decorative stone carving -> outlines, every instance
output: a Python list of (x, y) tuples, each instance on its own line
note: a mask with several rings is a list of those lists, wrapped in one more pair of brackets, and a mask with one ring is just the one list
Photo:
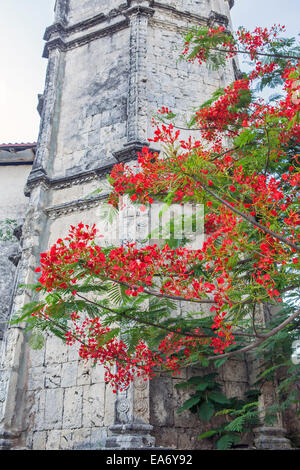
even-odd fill
[(256, 448), (260, 450), (270, 450), (287, 449), (291, 449), (291, 444), (289, 440), (285, 437), (287, 432), (281, 427), (266, 426), (262, 426), (254, 430), (255, 438), (254, 443)]
[(208, 23), (210, 27), (214, 25), (217, 24), (227, 27), (229, 22), (229, 20), (227, 16), (212, 10), (209, 15)]
[(94, 197), (79, 199), (68, 203), (64, 203), (49, 207), (45, 209), (45, 213), (52, 219), (56, 219), (56, 218), (70, 213), (76, 211), (83, 211), (98, 206), (108, 197), (108, 193), (103, 194)]

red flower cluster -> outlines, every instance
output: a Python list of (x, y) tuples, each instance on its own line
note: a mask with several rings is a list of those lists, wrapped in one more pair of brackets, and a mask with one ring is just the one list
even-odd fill
[[(238, 54), (240, 46), (256, 62), (250, 77), (237, 80), (223, 91), (222, 95), (195, 113), (194, 120), (202, 137), (202, 141), (190, 137), (185, 141), (172, 124), (157, 124), (152, 141), (161, 143), (171, 151), (163, 155), (151, 152), (146, 146), (138, 156), (137, 166), (115, 165), (109, 178), (113, 191), (108, 200), (117, 207), (120, 195), (128, 194), (133, 202), (152, 204), (155, 197), (162, 200), (168, 194), (168, 201), (205, 203), (205, 241), (201, 249), (192, 250), (184, 247), (174, 249), (167, 246), (149, 245), (139, 249), (135, 243), (111, 249), (99, 247), (96, 242), (97, 232), (95, 227), (81, 224), (70, 229), (69, 235), (52, 246), (48, 252), (41, 254), (40, 284), (49, 291), (77, 294), (84, 278), (92, 278), (102, 282), (112, 281), (126, 287), (127, 296), (136, 297), (143, 292), (154, 296), (211, 304), (212, 327), (211, 335), (205, 335), (199, 327), (186, 333), (179, 329), (166, 335), (160, 343), (157, 354), (140, 341), (133, 352), (129, 351), (124, 341), (97, 318), (82, 319), (77, 312), (71, 313), (72, 328), (65, 334), (68, 344), (80, 341), (80, 357), (98, 362), (105, 366), (107, 380), (117, 389), (127, 387), (135, 375), (151, 379), (154, 367), (163, 365), (175, 374), (194, 353), (209, 347), (217, 354), (221, 354), (235, 341), (230, 318), (230, 308), (243, 308), (247, 302), (281, 301), (279, 289), (281, 269), (298, 264), (295, 247), (299, 239), (300, 214), (296, 209), (300, 179), (298, 155), (280, 178), (267, 168), (270, 163), (289, 158), (289, 145), (300, 141), (299, 110), (299, 91), (300, 87), (299, 66), (291, 67), (289, 63), (282, 76), (285, 81), (285, 96), (274, 104), (266, 104), (261, 100), (252, 103), (250, 88), (254, 80), (273, 73), (278, 65), (274, 61), (264, 65), (256, 59), (265, 46), (271, 45), (283, 28), (279, 26), (268, 29), (256, 28), (253, 34), (241, 28), (235, 38), (222, 27), (208, 29), (206, 36), (191, 35), (185, 51), (186, 55), (192, 44), (203, 43), (191, 60), (207, 61), (211, 46), (216, 53), (222, 47), (228, 58)], [(51, 320), (51, 308), (44, 307), (33, 314)], [(160, 122), (174, 114), (169, 108), (163, 107), (159, 110)], [(249, 266), (252, 274), (247, 277), (244, 272)], [(253, 150), (256, 144), (260, 152)]]
[(232, 138), (235, 135), (239, 132), (239, 125), (247, 119), (247, 114), (244, 110), (240, 110), (237, 106), (241, 99), (244, 92), (249, 92), (249, 81), (247, 78), (236, 81), (225, 89), (224, 93), (217, 101), (207, 108), (201, 108), (196, 114), (196, 118), (197, 124), (201, 131), (202, 135), (207, 141), (217, 137), (218, 133), (224, 133), (226, 130)]
[(82, 359), (87, 360), (91, 359), (95, 363), (103, 365), (105, 372), (105, 381), (110, 383), (114, 388), (114, 392), (127, 388), (135, 376), (147, 379), (151, 379), (153, 375), (152, 369), (156, 365), (158, 360), (145, 344), (141, 340), (137, 345), (134, 352), (130, 353), (127, 346), (123, 340), (114, 337), (105, 339), (111, 331), (109, 327), (104, 327), (100, 322), (99, 318), (88, 318), (84, 321), (80, 321), (80, 316), (75, 313), (71, 317), (73, 324), (73, 329), (66, 333), (67, 344), (71, 345), (78, 341), (81, 343), (79, 355)]

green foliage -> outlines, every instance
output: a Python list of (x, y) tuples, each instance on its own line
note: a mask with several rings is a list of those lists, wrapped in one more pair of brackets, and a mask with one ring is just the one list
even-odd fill
[(17, 225), (17, 221), (12, 219), (6, 219), (4, 220), (0, 220), (0, 241), (7, 241), (12, 240), (14, 236), (13, 233), (13, 232)]
[(228, 398), (221, 392), (221, 385), (216, 381), (217, 377), (217, 373), (212, 373), (202, 376), (191, 377), (188, 381), (176, 385), (176, 388), (193, 388), (195, 392), (177, 411), (178, 414), (188, 410), (193, 413), (197, 413), (200, 419), (205, 422), (209, 421), (215, 416), (226, 416), (226, 422), (222, 425), (214, 429), (207, 431), (199, 436), (198, 439), (208, 439), (214, 437), (216, 449), (221, 450), (225, 450), (230, 448), (241, 441), (243, 435), (259, 424), (258, 409), (258, 403), (257, 399), (259, 395), (259, 390), (252, 390), (248, 392), (243, 400), (236, 397)]
[(28, 343), (30, 347), (34, 350), (39, 350), (43, 348), (45, 343), (44, 336), (40, 331), (36, 330), (34, 331), (33, 331), (29, 338)]
[(184, 402), (184, 403), (177, 411), (178, 414), (189, 409), (192, 413), (198, 413), (199, 417), (204, 421), (209, 421), (215, 412), (219, 410), (222, 404), (228, 404), (229, 402), (225, 395), (221, 391), (221, 386), (215, 380), (217, 374), (212, 373), (202, 376), (198, 376), (192, 377), (187, 381), (177, 385), (176, 387), (179, 388), (194, 387), (196, 392), (191, 398)]
[(223, 46), (224, 43), (233, 42), (234, 40), (231, 34), (227, 32), (221, 32), (211, 37), (207, 35), (209, 28), (207, 27), (194, 27), (189, 29), (189, 30), (185, 37), (185, 42), (191, 46), (191, 52), (187, 56), (181, 55), (181, 59), (192, 60), (196, 57), (199, 52), (202, 51), (204, 57), (208, 67), (211, 70), (216, 70), (220, 68), (225, 66), (226, 60), (225, 55), (219, 52), (218, 49), (219, 46)]
[[(300, 320), (298, 317), (284, 329), (266, 340), (263, 345), (256, 350), (255, 355), (262, 363), (262, 369), (257, 381), (256, 385), (261, 386), (266, 382), (272, 382), (276, 384), (276, 402), (269, 406), (266, 412), (266, 422), (272, 424), (276, 418), (277, 414), (284, 411), (300, 402), (300, 393), (299, 389), (300, 377), (300, 369), (299, 364), (292, 362), (293, 343), (300, 340)], [(284, 321), (290, 314), (293, 308), (287, 304), (284, 308), (271, 318), (270, 323), (270, 327), (274, 328)], [(300, 410), (298, 406), (298, 411), (294, 408), (295, 412), (300, 416)], [(293, 294), (288, 296), (289, 301), (294, 298)]]
[[(39, 284), (30, 286), (34, 291), (38, 287), (44, 296), (44, 301), (31, 302), (23, 307), (11, 323), (27, 322), (26, 330), (30, 335), (29, 344), (35, 349), (43, 348), (43, 336), (48, 330), (63, 340), (68, 330), (72, 312), (79, 312), (82, 317), (101, 318), (101, 323), (112, 329), (99, 338), (98, 346), (103, 346), (114, 337), (121, 336), (132, 353), (141, 339), (155, 352), (167, 334), (173, 333), (175, 342), (196, 329), (201, 331), (208, 341), (200, 345), (187, 357), (183, 348), (176, 350), (171, 358), (180, 361), (183, 367), (193, 365), (210, 366), (212, 351), (210, 340), (216, 336), (211, 328), (214, 319), (203, 311), (199, 303), (199, 311), (190, 312), (182, 301), (180, 306), (168, 298), (160, 298), (161, 274), (157, 275), (147, 293), (148, 285), (144, 283), (145, 291), (134, 298), (125, 294), (128, 286), (91, 273), (85, 267), (85, 259), (65, 266), (67, 272), (72, 269), (77, 280), (75, 296), (70, 288), (57, 288), (50, 293)], [(216, 150), (210, 156), (210, 160), (200, 152), (202, 142), (194, 148), (184, 170), (192, 175), (213, 174), (212, 188), (219, 194), (225, 194), (227, 200), (244, 210), (251, 195), (249, 189), (240, 192), (238, 182), (236, 192), (229, 190), (232, 183), (232, 173), (239, 165), (246, 173), (267, 174), (278, 179), (295, 163), (294, 157), (300, 150), (299, 144), (293, 137), (283, 144), (277, 130), (282, 118), (270, 113), (266, 119), (264, 127), (250, 126), (246, 128), (237, 124), (235, 137), (230, 141), (230, 154), (233, 158), (233, 167), (216, 173), (212, 160), (221, 157)], [(264, 234), (243, 220), (238, 223), (236, 239), (231, 240), (238, 251), (229, 258), (227, 266), (231, 273), (230, 288), (226, 293), (230, 299), (226, 320), (234, 330), (235, 344), (227, 348), (226, 352), (237, 351), (249, 342), (248, 334), (255, 341), (253, 305), (271, 300), (264, 287), (253, 283), (253, 277), (257, 272), (257, 247), (264, 239)], [(242, 435), (258, 423), (257, 392), (250, 394), (243, 399), (228, 398), (223, 394), (216, 373), (193, 377), (176, 386), (180, 388), (193, 388), (193, 392), (177, 412), (189, 411), (198, 415), (200, 420), (208, 422), (216, 416), (223, 416), (226, 421), (223, 425), (202, 434), (198, 439), (215, 438), (217, 449), (228, 449), (240, 442)], [(267, 418), (271, 421), (278, 411), (282, 411), (299, 402), (299, 392), (296, 386), (300, 379), (299, 366), (292, 363), (291, 358), (292, 342), (300, 339), (300, 324), (298, 319), (262, 343), (254, 354), (263, 361), (263, 369), (258, 380), (258, 387), (268, 380), (277, 383), (278, 402), (270, 407)], [(189, 30), (185, 39), (188, 45), (192, 45), (188, 59), (193, 59), (201, 49), (209, 68), (216, 69), (225, 66), (225, 54), (218, 49), (235, 40), (227, 30), (207, 37), (208, 26)], [(283, 322), (295, 309), (299, 302), (299, 277), (292, 260), (274, 264), (272, 280), (281, 293), (288, 286), (294, 286), (294, 290), (284, 297), (285, 308), (276, 315), (266, 327), (257, 325), (258, 335), (266, 333)], [(249, 105), (254, 102), (265, 88), (274, 88), (283, 83), (281, 75), (287, 63), (285, 59), (278, 58), (279, 67), (274, 73), (266, 74), (252, 91), (241, 90), (238, 100), (227, 110), (243, 116), (249, 114)], [(169, 208), (177, 191), (184, 186), (182, 167), (177, 157), (178, 147), (166, 146), (164, 157), (172, 162), (175, 176), (170, 192), (162, 195), (165, 205), (162, 212)], [(267, 206), (255, 215), (257, 221), (263, 220), (273, 232), (282, 233), (285, 229), (283, 215), (273, 216)], [(182, 225), (182, 218), (173, 218), (164, 228), (165, 240), (172, 249), (185, 245), (189, 239), (176, 240), (174, 234)], [(294, 39), (271, 42), (266, 52), (277, 54), (300, 54), (299, 48)], [(189, 266), (189, 270), (206, 282), (215, 282), (209, 264), (206, 260)], [(197, 125), (196, 110), (209, 108), (226, 93), (223, 87), (214, 92), (209, 100), (195, 107), (194, 117), (188, 122), (188, 128)], [(200, 190), (195, 196), (195, 203), (211, 203), (211, 207), (204, 206), (206, 215), (218, 208), (218, 202)], [(118, 212), (111, 204), (103, 203), (100, 218), (103, 223), (112, 224)], [(211, 254), (211, 266), (216, 259), (223, 242), (222, 236), (218, 236)], [(156, 116), (159, 121), (169, 124), (177, 116), (173, 112)], [(228, 358), (213, 359), (215, 368), (221, 367)], [(287, 200), (295, 189), (283, 184)], [(14, 221), (5, 220), (8, 233), (12, 233)], [(49, 316), (49, 321), (38, 315), (45, 307)], [(0, 240), (12, 235), (5, 235), (0, 222)], [(286, 155), (278, 159), (277, 147)], [(261, 59), (263, 65), (272, 59), (266, 56)], [(101, 188), (86, 197), (90, 198), (100, 193)], [(173, 280), (164, 272), (163, 281)], [(297, 212), (296, 202), (289, 210)], [(107, 255), (112, 247), (106, 247), (103, 252)], [(186, 195), (182, 202), (190, 201), (190, 197)], [(148, 237), (156, 238), (158, 230)], [(129, 193), (135, 189), (131, 182)], [(151, 295), (154, 289), (158, 297)], [(277, 100), (275, 95), (269, 100)]]

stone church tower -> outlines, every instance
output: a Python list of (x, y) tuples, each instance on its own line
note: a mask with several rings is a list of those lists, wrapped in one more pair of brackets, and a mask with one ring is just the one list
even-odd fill
[[(25, 189), (29, 200), (21, 242), (22, 256), (18, 266), (17, 284), (34, 282), (40, 253), (59, 238), (65, 236), (70, 224), (97, 222), (100, 207), (106, 197), (105, 191), (95, 196), (92, 191), (100, 187), (114, 164), (120, 161), (131, 161), (152, 136), (151, 117), (160, 106), (166, 106), (183, 116), (197, 103), (203, 103), (216, 88), (226, 85), (234, 79), (234, 64), (214, 73), (205, 67), (176, 61), (182, 48), (182, 34), (187, 26), (214, 24), (230, 25), (230, 10), (234, 0), (56, 0), (54, 24), (46, 30), (44, 56), (49, 60), (44, 94), (40, 98), (41, 123), (36, 155)], [(1, 355), (0, 398), (0, 448), (57, 449), (88, 449), (159, 446), (188, 449), (210, 446), (205, 442), (197, 441), (197, 435), (203, 431), (199, 420), (189, 414), (177, 416), (176, 410), (185, 397), (174, 388), (174, 384), (185, 378), (157, 378), (149, 384), (136, 381), (128, 391), (115, 396), (105, 383), (102, 367), (92, 368), (78, 360), (76, 349), (64, 346), (58, 339), (48, 336), (43, 350), (34, 351), (29, 348), (27, 333), (20, 326), (7, 329)], [(247, 390), (249, 379), (245, 365), (235, 360), (222, 374), (227, 392), (236, 395)], [(32, 299), (26, 289), (19, 288), (14, 299), (14, 311)]]

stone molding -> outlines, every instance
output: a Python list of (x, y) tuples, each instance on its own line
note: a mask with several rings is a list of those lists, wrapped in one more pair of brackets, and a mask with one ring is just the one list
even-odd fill
[(221, 14), (215, 11), (211, 10), (209, 15), (208, 22), (209, 25), (212, 26), (216, 24), (217, 24), (227, 27), (229, 23), (229, 20), (227, 16), (223, 14)]
[(165, 11), (172, 14), (175, 18), (177, 18), (181, 20), (185, 20), (189, 22), (189, 25), (192, 21), (192, 23), (203, 24), (203, 25), (207, 24), (208, 18), (197, 14), (179, 10), (175, 7), (168, 5), (166, 5), (160, 2), (153, 1), (152, 0), (151, 5), (154, 9)]
[(133, 142), (141, 142), (146, 141), (147, 137), (147, 43), (148, 39), (147, 35), (149, 12), (144, 13), (144, 8), (142, 11), (140, 7), (136, 7), (129, 10), (130, 24), (130, 48), (129, 65), (130, 69), (127, 111), (127, 139), (128, 143)]
[[(143, 151), (141, 150), (145, 147), (149, 147), (149, 143), (147, 142), (142, 142), (138, 141), (134, 142), (129, 142), (126, 144), (124, 146), (121, 150), (112, 153), (118, 162), (127, 162), (136, 160), (138, 157), (137, 153)], [(159, 153), (159, 150), (151, 148), (149, 148), (149, 151), (155, 153)]]
[[(113, 34), (117, 31), (128, 28), (130, 24), (129, 18), (133, 15), (141, 15), (153, 17), (155, 23), (160, 24), (161, 22), (155, 18), (155, 10), (160, 10), (172, 14), (172, 16), (181, 20), (185, 20), (191, 23), (206, 25), (211, 23), (212, 19), (211, 14), (214, 13), (214, 21), (220, 24), (228, 24), (229, 20), (226, 16), (215, 12), (211, 12), (208, 18), (197, 14), (179, 10), (175, 7), (154, 1), (149, 2), (150, 6), (132, 6), (129, 0), (126, 5), (121, 5), (118, 9), (114, 9), (106, 15), (101, 13), (92, 18), (90, 18), (76, 24), (69, 26), (64, 22), (57, 22), (47, 28), (43, 37), (47, 42), (44, 49), (43, 57), (48, 58), (50, 49), (58, 49), (62, 51), (66, 51), (88, 43), (101, 37)], [(121, 20), (103, 27), (95, 31), (83, 35), (75, 39), (67, 40), (71, 35), (77, 33), (83, 33), (89, 29), (104, 23), (109, 23), (121, 16)], [(182, 30), (186, 28), (173, 25), (174, 29)], [(233, 0), (229, 0), (230, 8), (233, 4)], [(171, 24), (170, 22), (167, 27), (170, 28)]]
[[(46, 190), (50, 189), (62, 189), (71, 187), (75, 185), (86, 183), (103, 177), (110, 173), (114, 165), (119, 162), (127, 162), (137, 160), (138, 157), (137, 152), (141, 152), (143, 147), (149, 147), (149, 142), (130, 142), (125, 144), (123, 148), (113, 153), (116, 160), (116, 162), (93, 169), (67, 176), (55, 178), (52, 178), (48, 176), (43, 168), (36, 168), (32, 170), (28, 178), (26, 186), (24, 191), (26, 196), (30, 196), (30, 193), (33, 188), (40, 185)], [(158, 149), (149, 148), (150, 151), (159, 153)]]
[(52, 206), (45, 208), (44, 211), (49, 217), (51, 219), (55, 219), (63, 215), (66, 215), (75, 211), (82, 211), (87, 210), (91, 208), (99, 206), (103, 200), (105, 200), (109, 195), (109, 193), (103, 193), (103, 194), (89, 198), (84, 198), (78, 199), (73, 201)]
[(86, 183), (105, 176), (105, 175), (109, 174), (115, 164), (114, 163), (107, 165), (103, 166), (90, 170), (78, 173), (73, 175), (55, 178), (51, 178), (47, 175), (43, 169), (39, 169), (33, 170), (30, 174), (24, 191), (26, 196), (30, 196), (30, 193), (33, 188), (41, 184), (45, 190), (52, 189), (62, 189), (72, 187), (70, 186)]
[(286, 450), (291, 449), (291, 445), (290, 441), (286, 437), (287, 431), (283, 428), (279, 426), (261, 426), (261, 427), (254, 429), (255, 438), (254, 442), (256, 449), (263, 450), (281, 450), (285, 449)]
[(127, 18), (124, 19), (111, 25), (102, 28), (78, 38), (68, 41), (65, 40), (66, 34), (68, 30), (66, 30), (66, 33), (62, 35), (59, 33), (59, 36), (55, 38), (48, 41), (45, 46), (43, 53), (44, 58), (49, 58), (49, 51), (53, 49), (58, 49), (64, 52), (66, 51), (80, 46), (102, 37), (111, 35), (118, 31), (122, 30), (127, 28), (129, 23)]

